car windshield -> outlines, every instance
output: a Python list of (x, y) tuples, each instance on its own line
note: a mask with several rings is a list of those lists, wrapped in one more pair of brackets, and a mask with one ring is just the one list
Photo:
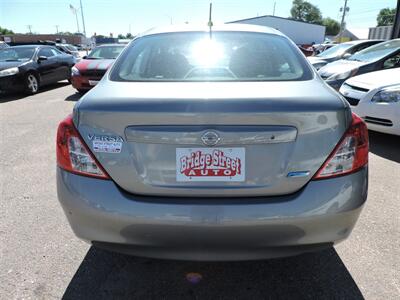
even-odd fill
[(115, 59), (120, 53), (124, 48), (124, 46), (101, 46), (103, 47), (98, 47), (92, 50), (87, 57), (89, 59)]
[(15, 47), (11, 47), (9, 48), (1, 49), (0, 52), (0, 61), (26, 61), (30, 60), (33, 56), (35, 52), (35, 48), (23, 47), (19, 48)]
[(185, 32), (181, 33), (169, 33), (145, 36), (136, 40), (117, 61), (111, 75), (111, 80), (120, 81), (274, 81), (307, 80), (312, 78), (312, 74), (303, 58), (289, 42), (286, 38), (276, 35), (260, 33), (240, 32), (213, 32), (211, 39), (209, 33), (199, 32)]
[(68, 50), (73, 51), (77, 51), (79, 50), (75, 47), (71, 45), (67, 45), (65, 46)]
[(398, 40), (394, 40), (378, 44), (367, 48), (349, 57), (348, 60), (360, 61), (365, 62), (371, 62), (376, 61), (385, 57), (395, 51), (400, 50), (400, 39), (396, 39)]
[(351, 44), (345, 43), (344, 44), (340, 44), (332, 47), (328, 49), (317, 55), (315, 56), (322, 58), (331, 58), (336, 57), (341, 55), (348, 49), (354, 45), (355, 44)]

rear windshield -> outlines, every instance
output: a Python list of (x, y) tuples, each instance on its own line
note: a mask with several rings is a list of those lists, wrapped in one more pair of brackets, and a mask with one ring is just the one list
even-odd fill
[(120, 53), (124, 48), (123, 46), (101, 46), (103, 47), (98, 47), (92, 50), (87, 57), (87, 59), (115, 59)]
[(111, 73), (111, 80), (118, 81), (281, 81), (308, 80), (312, 78), (312, 74), (304, 58), (286, 38), (280, 36), (268, 34), (243, 32), (213, 32), (211, 39), (209, 33), (201, 32), (186, 32), (182, 33), (168, 33), (148, 36), (140, 38), (133, 42), (117, 61)]
[(317, 57), (326, 58), (331, 58), (336, 57), (343, 54), (346, 50), (355, 45), (353, 44), (349, 44), (343, 43), (345, 44), (340, 44), (332, 47), (328, 49), (317, 55), (316, 55)]
[(398, 40), (394, 40), (378, 44), (367, 48), (349, 57), (348, 60), (360, 61), (365, 62), (371, 62), (376, 61), (383, 58), (392, 53), (400, 50), (400, 39), (396, 39)]

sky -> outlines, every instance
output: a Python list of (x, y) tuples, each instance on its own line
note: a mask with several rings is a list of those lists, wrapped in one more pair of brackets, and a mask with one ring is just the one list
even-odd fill
[[(114, 37), (120, 33), (125, 34), (130, 32), (134, 35), (153, 27), (172, 24), (195, 23), (207, 24), (209, 0), (170, 0), (166, 1), (156, 0), (82, 0), (87, 35), (99, 34), (108, 35), (113, 32)], [(79, 0), (0, 0), (0, 26), (21, 33), (29, 32), (28, 25), (31, 25), (32, 32), (41, 33), (55, 33), (58, 25), (58, 31), (77, 32), (77, 26), (76, 19), (70, 8), (70, 4), (75, 7), (79, 8)], [(264, 15), (272, 15), (275, 1), (276, 3), (275, 16), (288, 17), (293, 0), (213, 0), (213, 23), (219, 23)], [(367, 35), (369, 27), (376, 27), (376, 16), (381, 8), (396, 6), (397, 0), (348, 0), (349, 12), (346, 20), (348, 28), (357, 35)], [(344, 0), (309, 0), (309, 2), (319, 7), (324, 17), (330, 17), (339, 21), (341, 16), (339, 10), (344, 4)], [(82, 32), (82, 21), (79, 9), (79, 28)]]

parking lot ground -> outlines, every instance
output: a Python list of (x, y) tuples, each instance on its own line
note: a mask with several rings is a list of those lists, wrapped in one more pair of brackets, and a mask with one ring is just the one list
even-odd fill
[(57, 125), (72, 109), (79, 96), (69, 84), (59, 83), (34, 96), (12, 95), (0, 95), (0, 295), (0, 299), (99, 299), (103, 298), (156, 299), (179, 299), (183, 298), (208, 299), (360, 299), (400, 299), (400, 138), (371, 132), (370, 177), (369, 199), (350, 238), (334, 248), (317, 253), (282, 259), (247, 262), (224, 262), (218, 263), (169, 261), (132, 257), (99, 250), (75, 238), (57, 200), (55, 182), (55, 138)]

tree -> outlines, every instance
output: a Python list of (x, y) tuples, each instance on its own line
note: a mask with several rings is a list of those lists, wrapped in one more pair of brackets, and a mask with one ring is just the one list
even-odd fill
[(312, 23), (317, 24), (322, 24), (322, 16), (321, 12), (318, 7), (317, 7), (306, 1), (302, 0), (293, 0), (291, 11), (291, 17), (296, 20)]
[(60, 35), (72, 35), (74, 34), (68, 31), (66, 31), (64, 32), (61, 31), (57, 33)]
[(132, 39), (133, 37), (131, 33), (128, 33), (126, 36), (127, 39)]
[(118, 34), (118, 39), (127, 39), (125, 38), (127, 37), (122, 34)]
[(0, 34), (3, 35), (11, 35), (15, 33), (13, 31), (6, 28), (4, 28), (0, 27)]
[(394, 23), (395, 16), (396, 12), (396, 10), (394, 7), (393, 9), (387, 8), (383, 8), (385, 9), (381, 9), (377, 17), (377, 26), (386, 26), (393, 25)]
[(330, 35), (334, 36), (338, 34), (340, 31), (340, 23), (335, 20), (328, 17), (323, 19), (322, 24), (323, 25), (326, 27), (326, 35)]

